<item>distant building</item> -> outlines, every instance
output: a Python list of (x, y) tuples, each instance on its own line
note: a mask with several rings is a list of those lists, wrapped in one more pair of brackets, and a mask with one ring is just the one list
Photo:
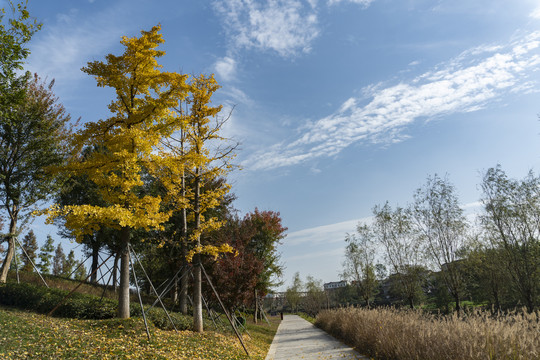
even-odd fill
[(343, 281), (345, 280), (337, 282), (333, 282), (325, 283), (324, 285), (324, 289), (325, 291), (339, 289), (337, 288), (342, 288), (347, 286), (347, 281)]

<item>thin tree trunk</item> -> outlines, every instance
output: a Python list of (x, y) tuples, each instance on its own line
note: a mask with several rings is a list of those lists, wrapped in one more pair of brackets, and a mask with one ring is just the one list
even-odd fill
[[(189, 274), (188, 263), (186, 258), (187, 256), (188, 236), (186, 207), (184, 206), (182, 210), (182, 218), (183, 224), (181, 244), (181, 249), (182, 271), (181, 277), (180, 296), (180, 310), (182, 314), (187, 315), (188, 311), (188, 293), (189, 279), (188, 272)], [(185, 176), (183, 173), (182, 178), (182, 189), (184, 199), (186, 195), (185, 186)]]
[(202, 313), (202, 273), (200, 265), (200, 256), (198, 253), (195, 257), (195, 265), (193, 270), (194, 280), (194, 284), (193, 289), (194, 293), (193, 298), (193, 305), (194, 327), (194, 332), (204, 332)]
[(257, 291), (256, 289), (254, 290), (255, 304), (254, 319), (254, 323), (257, 323), (258, 319), (258, 302)]
[(100, 247), (97, 243), (97, 239), (96, 241), (95, 239), (96, 243), (93, 243), (92, 248), (92, 261), (91, 268), (90, 272), (92, 273), (90, 280), (91, 283), (96, 283), (97, 281), (97, 275), (98, 277), (97, 269), (99, 265), (99, 247)]
[[(195, 254), (194, 273), (194, 282), (193, 289), (194, 293), (193, 297), (193, 306), (194, 328), (194, 332), (203, 332), (202, 301), (202, 277), (200, 265), (201, 261), (200, 254)], [(199, 232), (200, 224), (200, 171), (198, 167), (195, 172), (194, 187), (195, 187), (194, 202), (195, 227), (195, 231)], [(197, 237), (196, 246), (198, 247), (201, 245), (200, 240), (200, 233)]]
[(7, 281), (7, 277), (13, 258), (15, 254), (15, 237), (17, 222), (18, 211), (12, 211), (11, 216), (8, 239), (8, 247), (6, 256), (2, 264), (0, 271), (0, 283), (4, 283)]
[(178, 301), (179, 297), (179, 288), (178, 279), (175, 279), (173, 284), (173, 288), (171, 292), (171, 300), (175, 305)]
[(459, 294), (456, 293), (454, 296), (456, 307), (456, 309), (458, 317), (461, 315), (461, 309), (460, 298)]
[(409, 300), (409, 304), (411, 309), (414, 309), (414, 301), (412, 297), (410, 297)]
[(182, 254), (183, 258), (182, 262), (183, 268), (181, 276), (180, 289), (180, 310), (182, 314), (187, 315), (188, 311), (188, 294), (189, 278), (188, 274), (189, 270), (187, 266), (186, 253), (185, 249)]
[(129, 250), (128, 250), (130, 234), (130, 229), (127, 227), (123, 227), (121, 231), (121, 237), (122, 247), (120, 255), (120, 284), (118, 302), (118, 317), (121, 318), (126, 319), (130, 317), (130, 279), (129, 272), (130, 268), (129, 261)]
[(117, 252), (115, 255), (113, 266), (113, 285), (114, 291), (115, 293), (118, 289), (118, 275), (117, 277), (118, 271), (118, 264), (120, 256), (120, 253)]

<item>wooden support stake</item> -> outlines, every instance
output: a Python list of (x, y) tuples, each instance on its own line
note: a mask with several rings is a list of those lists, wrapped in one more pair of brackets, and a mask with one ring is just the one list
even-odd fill
[(246, 353), (248, 357), (250, 356), (248, 351), (242, 339), (241, 335), (240, 335), (227, 310), (224, 306), (218, 294), (211, 281), (202, 264), (200, 262), (198, 266), (200, 266), (212, 289), (218, 300), (228, 319), (235, 333)]
[(137, 255), (131, 246), (128, 243), (128, 248), (130, 248), (136, 260), (139, 264), (151, 287), (157, 296), (160, 304), (165, 312), (168, 319), (172, 325), (176, 333), (178, 333), (178, 331), (173, 321), (163, 303), (152, 282), (146, 272), (144, 268)]
[[(146, 317), (145, 312), (143, 306), (141, 294), (136, 275), (131, 256), (129, 256), (129, 258), (131, 266), (135, 284), (137, 288), (137, 291), (140, 305), (146, 332), (147, 334), (148, 340), (150, 340), (150, 335), (149, 331)], [(128, 250), (129, 252), (129, 247)]]
[(32, 265), (34, 269), (38, 274), (43, 282), (48, 289), (49, 287), (45, 280), (28, 254), (24, 248), (17, 239), (15, 236), (15, 240), (16, 242), (23, 251), (27, 258), (30, 262)]

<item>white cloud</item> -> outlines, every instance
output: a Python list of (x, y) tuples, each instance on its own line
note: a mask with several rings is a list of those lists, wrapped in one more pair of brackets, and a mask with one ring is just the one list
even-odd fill
[(354, 233), (358, 224), (361, 223), (371, 223), (372, 217), (346, 221), (333, 224), (315, 227), (294, 232), (287, 234), (286, 243), (290, 245), (299, 245), (308, 242), (311, 244), (326, 243), (343, 242), (347, 233)]
[(532, 12), (531, 12), (529, 16), (532, 18), (539, 19), (540, 19), (540, 7), (538, 7)]
[(107, 49), (119, 43), (121, 36), (126, 33), (126, 24), (117, 14), (117, 8), (113, 7), (106, 12), (87, 18), (81, 22), (77, 12), (73, 11), (58, 15), (56, 23), (46, 24), (43, 31), (37, 34), (31, 46), (32, 51), (29, 60), (29, 69), (43, 77), (54, 78), (58, 81), (75, 80), (87, 76), (79, 70), (96, 56), (102, 58)]
[(235, 48), (255, 48), (264, 51), (268, 50), (273, 51), (284, 57), (294, 56), (300, 53), (310, 51), (312, 41), (319, 35), (317, 15), (314, 1), (305, 2), (300, 0), (273, 0), (262, 2), (251, 0), (225, 0), (214, 2), (214, 7), (222, 18), (225, 30), (231, 38)]
[(215, 63), (214, 67), (216, 72), (223, 80), (228, 81), (233, 80), (236, 74), (236, 62), (233, 58), (229, 57), (225, 57), (220, 59)]
[[(305, 260), (318, 258), (322, 258), (327, 262), (330, 257), (336, 257), (338, 258), (344, 255), (345, 250), (345, 246), (335, 247), (330, 250), (324, 250), (312, 252), (306, 252), (301, 254), (287, 257), (283, 259), (289, 262), (296, 262), (300, 260)], [(341, 239), (341, 242), (344, 242), (344, 239)], [(310, 275), (312, 274), (307, 273)]]
[(535, 32), (505, 46), (493, 47), (479, 47), (466, 52), (446, 63), (409, 81), (383, 88), (380, 84), (368, 86), (363, 92), (370, 101), (366, 103), (363, 98), (350, 98), (334, 113), (307, 125), (303, 130), (303, 135), (293, 142), (277, 144), (256, 154), (244, 162), (243, 167), (254, 169), (269, 169), (294, 165), (318, 158), (335, 156), (351, 144), (359, 142), (384, 143), (392, 143), (402, 141), (405, 136), (401, 133), (404, 127), (420, 119), (430, 119), (453, 113), (475, 111), (484, 107), (488, 102), (521, 88), (530, 89), (529, 74), (538, 68), (540, 61), (539, 49), (540, 41), (540, 32)]
[(341, 3), (342, 2), (347, 2), (360, 5), (364, 7), (365, 8), (366, 8), (375, 0), (328, 0), (328, 5), (330, 6)]

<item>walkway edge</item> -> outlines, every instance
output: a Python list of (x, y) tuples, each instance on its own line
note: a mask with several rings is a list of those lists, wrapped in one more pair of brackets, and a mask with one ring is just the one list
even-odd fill
[(283, 322), (284, 321), (281, 321), (277, 328), (273, 338), (267, 354), (265, 358), (265, 360), (273, 360), (274, 357), (277, 350), (278, 343), (277, 339), (278, 335), (278, 333)]

